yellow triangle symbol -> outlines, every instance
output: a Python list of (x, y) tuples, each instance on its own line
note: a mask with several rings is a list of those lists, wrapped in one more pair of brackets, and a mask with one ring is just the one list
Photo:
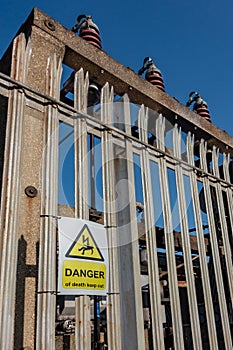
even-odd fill
[(84, 226), (71, 246), (67, 252), (65, 256), (68, 257), (81, 259), (92, 260), (104, 261), (104, 259), (87, 225), (84, 225)]

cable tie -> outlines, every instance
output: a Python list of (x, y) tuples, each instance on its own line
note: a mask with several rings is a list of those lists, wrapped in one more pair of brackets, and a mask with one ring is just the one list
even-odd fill
[(61, 219), (61, 216), (58, 216), (46, 214), (41, 214), (40, 217), (49, 217), (57, 219)]
[(61, 292), (53, 291), (39, 291), (35, 293), (38, 294), (47, 294), (56, 295), (60, 293)]

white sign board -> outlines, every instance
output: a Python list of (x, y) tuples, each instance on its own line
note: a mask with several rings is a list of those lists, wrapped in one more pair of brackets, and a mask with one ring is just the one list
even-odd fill
[(59, 247), (58, 272), (58, 293), (62, 295), (105, 295), (108, 291), (108, 278), (109, 274), (108, 261), (108, 248), (106, 230), (102, 225), (89, 221), (74, 218), (62, 217), (58, 221)]

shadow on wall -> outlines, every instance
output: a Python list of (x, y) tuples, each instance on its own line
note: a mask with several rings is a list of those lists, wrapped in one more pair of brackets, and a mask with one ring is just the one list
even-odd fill
[[(28, 348), (23, 347), (24, 327), (24, 318), (25, 308), (27, 308), (27, 305), (25, 305), (25, 294), (26, 278), (35, 278), (36, 290), (38, 283), (38, 270), (39, 248), (39, 242), (37, 242), (36, 247), (36, 261), (37, 261), (36, 265), (27, 265), (26, 261), (27, 243), (22, 234), (18, 242), (18, 251), (17, 268), (16, 291), (15, 317), (14, 342), (14, 350), (24, 350)], [(35, 323), (34, 328), (36, 331), (36, 321), (37, 317), (36, 313), (37, 307), (37, 296), (35, 299), (34, 311), (35, 309)], [(34, 335), (34, 339), (36, 339), (36, 335)], [(35, 349), (35, 343), (34, 346)]]

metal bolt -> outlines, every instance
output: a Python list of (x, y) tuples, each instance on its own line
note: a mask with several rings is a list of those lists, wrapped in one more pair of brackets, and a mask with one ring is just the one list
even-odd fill
[(52, 31), (55, 31), (55, 26), (53, 22), (49, 20), (45, 20), (44, 23), (46, 27)]
[(25, 189), (25, 193), (28, 197), (32, 198), (36, 197), (38, 192), (36, 188), (33, 186), (27, 186)]

